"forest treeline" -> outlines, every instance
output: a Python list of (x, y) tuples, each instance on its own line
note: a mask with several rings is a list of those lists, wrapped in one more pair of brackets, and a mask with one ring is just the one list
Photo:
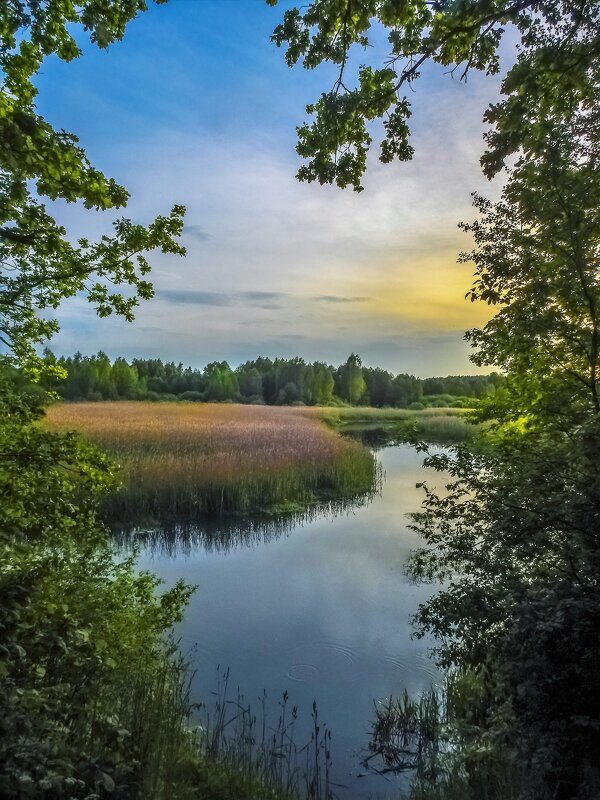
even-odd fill
[(494, 394), (503, 379), (498, 373), (475, 376), (452, 376), (421, 379), (409, 374), (394, 374), (384, 369), (364, 366), (359, 356), (352, 353), (343, 364), (337, 367), (321, 362), (307, 363), (300, 357), (290, 359), (261, 357), (246, 362), (233, 369), (227, 361), (210, 363), (201, 369), (155, 359), (134, 359), (130, 362), (121, 357), (111, 361), (104, 352), (91, 356), (76, 355), (55, 359), (49, 352), (47, 356), (66, 372), (66, 379), (52, 379), (47, 386), (66, 400), (154, 400), (177, 399), (204, 402), (235, 402), (278, 405), (334, 405), (338, 403), (384, 407), (418, 408), (435, 405), (460, 407), (472, 405), (473, 400)]

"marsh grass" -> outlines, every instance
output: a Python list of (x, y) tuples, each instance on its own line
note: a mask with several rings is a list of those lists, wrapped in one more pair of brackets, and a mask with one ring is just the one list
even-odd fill
[(107, 518), (124, 522), (162, 523), (184, 519), (193, 520), (207, 514), (298, 513), (315, 503), (333, 503), (374, 493), (378, 487), (378, 469), (372, 453), (358, 443), (345, 440), (315, 417), (298, 409), (212, 404), (120, 402), (60, 404), (50, 408), (46, 423), (54, 429), (79, 431), (114, 457), (123, 468), (123, 488), (106, 499)]
[(436, 689), (432, 689), (415, 699), (410, 698), (406, 690), (400, 697), (391, 697), (375, 706), (375, 714), (372, 725), (368, 756), (363, 761), (364, 766), (378, 773), (414, 771), (421, 777), (427, 777), (435, 773), (440, 754), (446, 749), (444, 745), (444, 732), (448, 717), (444, 695)]
[(374, 422), (411, 420), (423, 418), (446, 416), (465, 417), (465, 410), (445, 407), (437, 407), (418, 410), (413, 410), (402, 408), (381, 408), (357, 406), (348, 407), (310, 407), (303, 410), (305, 414), (319, 417), (335, 424), (339, 422), (343, 423), (352, 422)]
[(478, 425), (471, 424), (464, 414), (416, 414), (413, 422), (407, 426), (407, 431), (410, 435), (414, 434), (418, 438), (432, 443), (447, 444), (466, 441), (472, 438), (479, 429)]
[(309, 740), (303, 745), (298, 744), (298, 707), (290, 706), (287, 691), (283, 693), (275, 714), (277, 721), (274, 726), (265, 692), (260, 699), (258, 712), (247, 703), (239, 688), (232, 697), (229, 687), (229, 670), (220, 674), (214, 707), (201, 707), (199, 735), (202, 752), (213, 762), (225, 765), (242, 779), (242, 785), (250, 797), (262, 798), (265, 787), (274, 787), (288, 800), (330, 800), (334, 797), (330, 774), (331, 759), (330, 752), (331, 732), (319, 720), (316, 703), (311, 707), (312, 728)]
[[(407, 800), (489, 800), (500, 797), (504, 800), (517, 800), (530, 795), (525, 789), (526, 764), (517, 764), (504, 744), (500, 728), (492, 737), (485, 733), (490, 711), (489, 692), (497, 689), (486, 669), (460, 668), (447, 673), (443, 683), (439, 688), (433, 688), (412, 699), (405, 690), (400, 697), (392, 697), (376, 705), (372, 723), (368, 754), (363, 763), (368, 770), (381, 774), (392, 773), (407, 773), (411, 779)], [(551, 800), (541, 786), (538, 800)], [(510, 716), (510, 710), (506, 706), (502, 714)]]
[[(332, 796), (329, 779), (329, 731), (319, 723), (316, 705), (312, 710), (313, 729), (309, 740), (302, 746), (296, 743), (295, 731), (298, 708), (289, 708), (287, 694), (283, 695), (272, 720), (266, 694), (260, 699), (258, 713), (247, 703), (239, 689), (232, 698), (229, 691), (229, 671), (219, 675), (213, 704), (196, 704), (191, 702), (190, 687), (193, 676), (186, 662), (174, 645), (125, 686), (114, 714), (120, 724), (116, 733), (129, 739), (133, 763), (138, 763), (138, 796), (155, 800), (190, 800), (200, 798), (215, 800), (330, 800)], [(109, 784), (103, 788), (111, 792), (120, 788)]]
[[(480, 427), (470, 422), (468, 413), (461, 409), (445, 408), (430, 408), (414, 411), (406, 409), (348, 407), (350, 408), (313, 409), (309, 411), (320, 417), (327, 425), (340, 432), (356, 432), (383, 431), (387, 436), (387, 443), (413, 442), (420, 439), (431, 443), (450, 444), (470, 440)], [(377, 436), (370, 442), (367, 435), (365, 443), (377, 443)], [(386, 442), (383, 436), (380, 444)]]

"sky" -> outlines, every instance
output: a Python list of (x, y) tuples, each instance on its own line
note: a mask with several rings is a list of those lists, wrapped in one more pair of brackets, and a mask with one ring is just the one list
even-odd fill
[[(228, 360), (232, 366), (259, 355), (305, 358), (339, 364), (353, 351), (367, 364), (419, 376), (476, 373), (463, 332), (488, 320), (490, 308), (465, 300), (473, 269), (456, 263), (459, 251), (471, 248), (468, 236), (458, 229), (458, 221), (474, 219), (470, 193), (479, 191), (494, 199), (501, 187), (484, 179), (480, 171), (484, 109), (498, 98), (500, 78), (473, 73), (465, 84), (435, 65), (428, 66), (411, 94), (414, 158), (410, 163), (379, 164), (374, 146), (362, 193), (297, 182), (296, 127), (307, 119), (305, 107), (333, 84), (331, 66), (310, 71), (286, 66), (283, 52), (268, 40), (289, 2), (270, 8), (261, 0), (173, 0), (150, 10), (130, 23), (123, 41), (102, 52), (80, 38), (84, 56), (68, 65), (53, 57), (45, 61), (38, 79), (38, 110), (57, 127), (77, 134), (92, 163), (130, 190), (131, 198), (124, 215), (145, 224), (177, 203), (187, 205), (185, 235), (186, 259), (154, 253), (150, 258), (156, 297), (142, 304), (132, 325), (119, 318), (100, 319), (81, 297), (66, 303), (57, 315), (62, 327), (50, 346), (58, 354), (106, 352), (112, 357), (159, 357), (200, 367), (213, 360)], [(54, 213), (76, 237), (110, 233), (113, 214), (89, 212), (76, 205), (54, 204)], [(387, 51), (383, 48), (357, 54), (352, 64), (373, 63)], [(373, 128), (375, 144), (380, 128)]]

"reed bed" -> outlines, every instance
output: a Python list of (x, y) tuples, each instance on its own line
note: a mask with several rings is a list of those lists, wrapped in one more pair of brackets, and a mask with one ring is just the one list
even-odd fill
[[(311, 714), (312, 722), (310, 736), (302, 745), (298, 736), (299, 710), (297, 706), (290, 706), (288, 692), (284, 692), (275, 712), (267, 703), (266, 691), (258, 700), (258, 710), (250, 705), (238, 689), (232, 694), (229, 685), (229, 669), (219, 673), (215, 702), (212, 707), (201, 705), (199, 715), (201, 724), (198, 730), (200, 750), (210, 762), (224, 766), (240, 778), (240, 796), (251, 797), (255, 800), (275, 797), (275, 791), (288, 800), (334, 800), (334, 785), (330, 779), (331, 759), (330, 748), (331, 732), (319, 719), (317, 705), (313, 702)], [(305, 721), (301, 729), (307, 729)], [(272, 794), (265, 794), (269, 788)]]
[(470, 440), (480, 427), (469, 422), (469, 414), (465, 410), (449, 408), (429, 408), (421, 410), (349, 407), (347, 408), (324, 408), (306, 409), (306, 413), (317, 416), (334, 429), (343, 432), (378, 430), (386, 432), (389, 436), (390, 442), (410, 442), (418, 439), (441, 444), (450, 444)]
[(49, 409), (46, 424), (54, 429), (78, 431), (110, 453), (123, 468), (123, 489), (108, 498), (106, 508), (109, 518), (126, 522), (132, 520), (151, 522), (197, 518), (205, 514), (273, 512), (296, 512), (312, 504), (368, 495), (377, 490), (378, 472), (373, 454), (357, 442), (347, 441), (303, 409), (237, 405), (176, 403), (155, 404), (135, 402), (58, 404)]
[[(197, 704), (192, 701), (190, 688), (194, 673), (172, 642), (170, 649), (156, 655), (154, 662), (137, 674), (134, 681), (126, 684), (116, 700), (115, 715), (122, 727), (121, 735), (127, 736), (138, 767), (137, 783), (141, 797), (157, 800), (290, 800), (334, 800), (329, 775), (331, 762), (329, 748), (331, 733), (319, 721), (315, 703), (312, 710), (312, 730), (304, 734), (304, 744), (300, 743), (297, 734), (298, 708), (289, 706), (286, 692), (275, 708), (264, 692), (255, 709), (247, 703), (239, 689), (233, 694), (229, 688), (229, 671), (218, 672), (214, 702)], [(305, 732), (309, 724), (306, 720), (302, 727)]]
[[(465, 414), (434, 414), (422, 415), (419, 411), (412, 424), (416, 438), (440, 444), (450, 444), (470, 440), (480, 428), (480, 426), (469, 422)], [(444, 409), (435, 409), (439, 411)]]
[(416, 420), (440, 417), (449, 417), (464, 418), (467, 412), (463, 409), (438, 407), (427, 408), (418, 410), (413, 410), (405, 408), (381, 408), (357, 406), (348, 407), (306, 407), (302, 412), (310, 416), (317, 416), (327, 422), (334, 424), (357, 422), (374, 422)]

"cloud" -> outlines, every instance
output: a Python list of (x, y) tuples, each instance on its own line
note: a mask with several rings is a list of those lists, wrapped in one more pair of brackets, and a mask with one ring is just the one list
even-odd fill
[(350, 303), (361, 303), (371, 301), (372, 298), (364, 296), (349, 296), (327, 295), (319, 295), (310, 299), (320, 302), (345, 304)]
[(160, 299), (165, 300), (170, 303), (215, 306), (225, 306), (230, 305), (231, 299), (229, 295), (222, 293), (193, 290), (178, 290), (162, 289), (157, 291), (156, 296)]
[(303, 334), (297, 334), (293, 333), (295, 334), (279, 334), (279, 338), (281, 339), (290, 340), (305, 340), (309, 338), (309, 337)]
[(201, 305), (219, 307), (235, 305), (243, 305), (261, 308), (282, 308), (281, 302), (277, 302), (285, 297), (284, 293), (255, 291), (233, 292), (214, 292), (189, 289), (159, 289), (156, 294), (157, 298), (174, 304)]
[(238, 295), (249, 300), (262, 300), (260, 301), (278, 299), (286, 296), (280, 292), (258, 291), (246, 291), (244, 292), (239, 292)]
[[(293, 154), (293, 124), (285, 134), (265, 111), (264, 120), (246, 133), (197, 125), (192, 131), (165, 119), (145, 136), (111, 149), (111, 168), (131, 191), (130, 216), (146, 222), (176, 201), (188, 206), (188, 219), (202, 221), (185, 226), (186, 260), (154, 252), (150, 258), (157, 301), (141, 304), (135, 325), (126, 330), (120, 320), (99, 322), (87, 312), (70, 323), (70, 340), (63, 335), (60, 347), (70, 353), (77, 346), (90, 352), (114, 343), (114, 352), (180, 359), (196, 364), (225, 359), (233, 363), (261, 353), (342, 362), (352, 350), (393, 371), (428, 373), (473, 371), (461, 331), (483, 323), (490, 309), (464, 300), (471, 281), (469, 267), (455, 265), (458, 252), (471, 247), (467, 237), (456, 228), (459, 220), (473, 218), (470, 191), (495, 192), (481, 175), (478, 160), (483, 146), (481, 112), (495, 95), (495, 86), (474, 75), (469, 87), (443, 77), (414, 103), (413, 133), (416, 155), (411, 163), (382, 166), (372, 154), (363, 194), (296, 182), (297, 163)], [(94, 234), (75, 205), (61, 210), (67, 226)]]
[(246, 291), (239, 292), (235, 295), (240, 303), (264, 309), (276, 309), (283, 308), (283, 300), (287, 299), (289, 295), (281, 292), (257, 291)]
[(183, 235), (188, 236), (199, 241), (209, 241), (212, 237), (201, 225), (193, 224), (191, 225), (185, 225), (183, 229)]

